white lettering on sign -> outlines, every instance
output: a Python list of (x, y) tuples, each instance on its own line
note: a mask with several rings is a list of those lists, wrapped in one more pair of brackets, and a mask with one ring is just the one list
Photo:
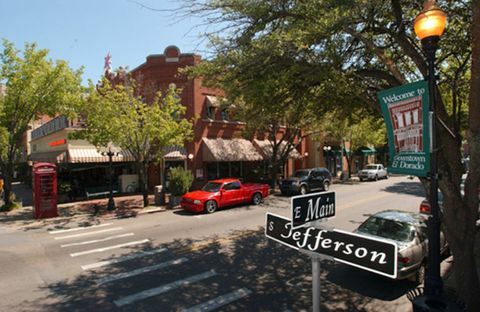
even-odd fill
[[(313, 199), (308, 200), (308, 204), (307, 215), (305, 221), (307, 222), (311, 220), (316, 220), (322, 218), (326, 216), (333, 215), (335, 206), (334, 203), (329, 203), (320, 206), (320, 197), (318, 197), (315, 203), (315, 205), (313, 205)], [(327, 201), (328, 203), (328, 198), (327, 197)], [(295, 208), (299, 208), (301, 207), (297, 207)]]
[[(355, 247), (355, 245), (350, 243), (346, 244), (343, 242), (333, 242), (332, 239), (324, 238), (321, 236), (328, 231), (324, 230), (320, 230), (315, 237), (315, 245), (307, 244), (308, 238), (312, 236), (311, 231), (315, 228), (309, 227), (305, 232), (293, 231), (290, 223), (286, 223), (284, 228), (289, 230), (287, 234), (281, 234), (281, 238), (287, 239), (292, 238), (298, 248), (302, 248), (307, 247), (311, 251), (316, 251), (320, 245), (324, 249), (332, 249), (341, 252), (346, 255), (353, 255), (359, 259), (366, 258), (373, 263), (386, 264), (386, 254), (383, 252), (373, 251), (369, 251), (364, 247)], [(270, 223), (272, 230), (274, 226)]]

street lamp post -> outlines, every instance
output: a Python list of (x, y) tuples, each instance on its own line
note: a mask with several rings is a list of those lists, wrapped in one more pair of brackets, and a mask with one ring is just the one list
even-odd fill
[(102, 156), (108, 156), (109, 158), (109, 198), (107, 206), (107, 210), (110, 211), (115, 210), (115, 205), (113, 197), (113, 158), (114, 156), (118, 156), (118, 152), (113, 150), (113, 146), (109, 145), (107, 150), (102, 152), (101, 153)]
[(435, 54), (438, 48), (438, 43), (446, 25), (446, 14), (437, 6), (435, 1), (429, 0), (424, 3), (424, 10), (415, 18), (414, 25), (414, 30), (416, 34), (420, 39), (425, 53), (428, 64), (429, 107), (431, 119), (431, 129), (430, 174), (430, 196), (431, 216), (428, 221), (428, 244), (427, 273), (425, 281), (425, 294), (428, 296), (439, 296), (443, 290), (443, 283), (440, 274), (440, 224), (438, 200), (438, 174), (437, 153), (435, 99), (436, 92), (435, 63)]

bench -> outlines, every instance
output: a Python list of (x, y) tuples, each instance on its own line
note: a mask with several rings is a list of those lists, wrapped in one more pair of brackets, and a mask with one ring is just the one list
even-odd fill
[[(96, 197), (103, 196), (106, 198), (109, 194), (110, 192), (108, 187), (92, 187), (90, 188), (86, 188), (85, 190), (87, 199), (93, 198)], [(114, 188), (113, 190), (113, 194), (117, 194), (118, 192), (119, 191)]]

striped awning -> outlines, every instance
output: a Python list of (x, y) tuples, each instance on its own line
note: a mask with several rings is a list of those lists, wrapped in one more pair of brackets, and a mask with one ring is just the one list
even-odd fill
[[(268, 140), (259, 140), (255, 139), (254, 144), (259, 150), (265, 159), (268, 159), (272, 157), (273, 151), (273, 142)], [(289, 152), (289, 153), (287, 158), (298, 159), (302, 157), (298, 151), (294, 148)], [(283, 141), (282, 141), (279, 148), (280, 149), (279, 153), (281, 154), (287, 147), (287, 142)]]
[(259, 161), (264, 159), (257, 151), (250, 141), (243, 139), (239, 139), (203, 138), (202, 156), (204, 161), (209, 162), (243, 161)]
[(168, 147), (163, 148), (163, 157), (167, 160), (185, 160), (187, 157), (187, 153), (185, 148), (183, 147), (172, 146)]
[(67, 158), (66, 156), (67, 152), (65, 151), (53, 151), (51, 152), (47, 152), (33, 153), (29, 155), (29, 160), (37, 162), (60, 163), (62, 163), (66, 162)]
[[(110, 161), (108, 156), (103, 156), (100, 152), (95, 149), (83, 149), (80, 148), (76, 149), (68, 149), (68, 163), (102, 163)], [(134, 161), (134, 159), (130, 152), (125, 150), (121, 150), (117, 156), (113, 156), (112, 159), (113, 162), (129, 162)]]

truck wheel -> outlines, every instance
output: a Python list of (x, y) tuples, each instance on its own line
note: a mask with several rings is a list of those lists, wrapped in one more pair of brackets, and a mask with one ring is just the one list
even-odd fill
[(300, 194), (303, 195), (307, 194), (307, 187), (303, 185), (304, 186), (301, 186), (300, 190)]
[(205, 203), (205, 210), (204, 208), (205, 213), (211, 214), (217, 210), (217, 204), (214, 200), (210, 200)]
[(377, 181), (378, 181), (378, 175), (375, 175), (375, 176), (374, 180)]
[(252, 198), (252, 201), (254, 205), (259, 205), (262, 201), (262, 195), (259, 193), (255, 193)]
[(324, 181), (323, 185), (323, 189), (324, 191), (328, 191), (329, 189), (329, 185), (331, 184), (327, 181)]

